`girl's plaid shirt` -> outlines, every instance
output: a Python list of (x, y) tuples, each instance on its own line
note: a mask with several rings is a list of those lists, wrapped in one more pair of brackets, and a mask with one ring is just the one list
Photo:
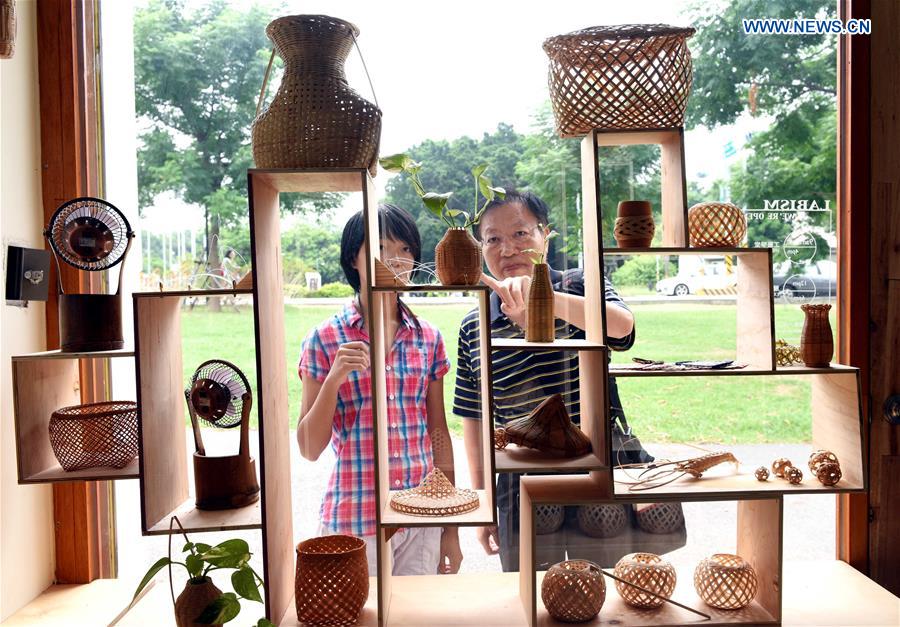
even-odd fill
[[(388, 422), (389, 480), (392, 491), (417, 486), (432, 468), (432, 446), (427, 427), (426, 398), (428, 383), (443, 377), (450, 367), (441, 333), (426, 321), (412, 316), (405, 307), (401, 307), (401, 322), (385, 366)], [(371, 396), (371, 371), (351, 372), (339, 389), (331, 439), (336, 461), (320, 510), (320, 521), (336, 533), (359, 535), (375, 535), (374, 435)], [(357, 341), (369, 343), (369, 336), (363, 328), (363, 319), (355, 302), (310, 332), (303, 343), (298, 371), (300, 377), (324, 381), (341, 344)]]

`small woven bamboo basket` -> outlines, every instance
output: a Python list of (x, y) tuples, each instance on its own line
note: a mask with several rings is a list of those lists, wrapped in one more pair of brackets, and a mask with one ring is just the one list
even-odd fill
[(664, 25), (641, 25), (599, 26), (549, 38), (542, 45), (550, 60), (549, 86), (558, 134), (562, 137), (580, 137), (595, 129), (650, 129), (682, 126), (692, 80), (691, 57), (686, 41), (696, 31), (692, 28), (681, 28)]
[(665, 502), (635, 507), (637, 521), (640, 528), (648, 533), (659, 534), (671, 533), (683, 527), (685, 522), (681, 503), (675, 502)]
[(705, 202), (697, 204), (690, 208), (688, 215), (690, 241), (691, 247), (736, 247), (740, 245), (746, 233), (747, 228), (746, 217), (739, 207), (731, 203), (723, 202)]
[(602, 572), (596, 564), (581, 560), (571, 560), (558, 563), (550, 567), (543, 579), (541, 589), (541, 598), (547, 610), (554, 619), (566, 622), (582, 622), (590, 620), (599, 613), (605, 600), (606, 588)]
[(475, 510), (479, 505), (479, 497), (475, 491), (468, 489), (459, 489), (453, 485), (439, 468), (435, 467), (416, 488), (397, 491), (392, 493), (390, 503), (391, 508), (400, 512), (417, 516), (441, 517), (460, 514)]
[(295, 602), (298, 619), (302, 624), (335, 626), (342, 625), (355, 625), (368, 597), (369, 581), (365, 541), (357, 537), (345, 535), (332, 535), (309, 539), (297, 545), (296, 551)]
[(660, 607), (673, 594), (677, 580), (675, 568), (667, 561), (652, 553), (633, 553), (620, 558), (614, 569), (614, 574), (622, 580), (642, 587), (658, 596), (653, 595), (619, 581), (615, 582), (616, 588), (619, 594), (628, 605), (643, 609), (652, 609)]
[(137, 403), (129, 401), (106, 401), (62, 408), (52, 413), (49, 425), (49, 437), (53, 452), (63, 469), (69, 471), (101, 467), (124, 468), (138, 455), (138, 436)]
[(715, 554), (699, 563), (694, 574), (694, 584), (696, 591), (703, 601), (715, 608), (729, 610), (740, 609), (750, 604), (756, 595), (758, 587), (758, 578), (751, 565), (738, 555), (728, 554)]
[(536, 507), (534, 512), (535, 518), (535, 524), (534, 526), (536, 535), (543, 535), (553, 533), (559, 529), (563, 524), (565, 519), (565, 511), (563, 506), (559, 505), (541, 505)]
[(616, 536), (623, 532), (628, 522), (628, 515), (624, 505), (619, 504), (580, 505), (577, 511), (577, 519), (578, 525), (582, 532), (591, 537), (598, 538), (608, 538)]

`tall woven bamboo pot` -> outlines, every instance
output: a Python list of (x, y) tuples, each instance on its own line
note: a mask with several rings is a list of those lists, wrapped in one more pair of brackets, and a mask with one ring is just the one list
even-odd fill
[(204, 627), (204, 624), (195, 621), (207, 606), (222, 595), (222, 591), (215, 586), (209, 577), (189, 580), (175, 602), (175, 614), (177, 627)]
[(528, 295), (527, 306), (527, 321), (526, 340), (532, 342), (552, 342), (555, 338), (555, 320), (553, 302), (553, 292), (548, 263), (534, 264), (532, 279)]
[(828, 367), (834, 352), (833, 335), (829, 319), (830, 304), (805, 304), (800, 306), (805, 315), (805, 318), (801, 333), (800, 352), (802, 360), (807, 367)]
[(478, 285), (482, 272), (482, 254), (480, 245), (466, 228), (450, 228), (438, 243), (435, 249), (435, 255), (436, 273), (442, 285)]
[(344, 64), (360, 31), (356, 26), (343, 20), (322, 15), (297, 15), (278, 18), (267, 26), (266, 32), (284, 62), (284, 75), (277, 92), (269, 105), (253, 122), (251, 131), (254, 160), (257, 168), (368, 168), (373, 176), (376, 170), (382, 113), (378, 107), (361, 96), (349, 86), (345, 73)]
[(296, 546), (295, 595), (295, 604), (298, 620), (303, 624), (327, 626), (356, 625), (369, 593), (369, 579), (365, 540), (347, 535), (330, 535), (305, 540)]

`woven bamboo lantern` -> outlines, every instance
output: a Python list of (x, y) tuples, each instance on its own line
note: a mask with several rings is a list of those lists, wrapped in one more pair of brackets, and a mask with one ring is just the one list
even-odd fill
[(648, 533), (659, 534), (671, 533), (683, 527), (685, 521), (682, 507), (680, 503), (663, 502), (642, 506), (635, 506), (637, 521), (640, 528)]
[(644, 248), (650, 246), (655, 232), (655, 225), (652, 215), (652, 206), (648, 201), (620, 201), (617, 210), (617, 216), (614, 228), (614, 235), (619, 248)]
[(715, 608), (729, 610), (740, 609), (750, 604), (756, 595), (758, 587), (758, 578), (751, 565), (738, 555), (728, 554), (715, 554), (699, 562), (694, 574), (694, 584), (696, 591), (703, 601)]
[(107, 401), (66, 407), (53, 412), (49, 424), (49, 438), (55, 456), (64, 470), (69, 471), (101, 467), (124, 468), (138, 455), (138, 433), (137, 404), (130, 401)]
[(619, 535), (625, 528), (628, 522), (628, 514), (623, 504), (599, 504), (597, 505), (581, 505), (577, 511), (577, 519), (578, 525), (582, 532), (591, 537), (598, 538), (609, 538)]
[(549, 87), (558, 133), (561, 137), (582, 137), (593, 129), (651, 129), (683, 126), (685, 109), (691, 88), (692, 76), (691, 58), (686, 41), (696, 30), (657, 24), (599, 26), (549, 38), (542, 45), (550, 60)]
[(695, 247), (739, 247), (746, 233), (747, 227), (745, 214), (736, 205), (726, 202), (704, 202), (692, 206), (688, 213), (688, 221), (690, 237), (690, 246)]
[(643, 609), (652, 609), (660, 607), (665, 601), (670, 598), (675, 589), (677, 578), (675, 569), (669, 562), (652, 553), (632, 553), (621, 558), (615, 566), (614, 574), (622, 580), (637, 585), (657, 595), (650, 594), (620, 581), (615, 582), (616, 589), (627, 605)]
[(365, 541), (357, 537), (345, 535), (332, 535), (310, 539), (300, 543), (296, 549), (295, 602), (298, 619), (302, 624), (317, 625), (355, 625), (368, 597), (369, 589), (368, 566)]
[(544, 577), (541, 588), (541, 598), (550, 615), (555, 619), (566, 622), (582, 622), (590, 620), (598, 614), (605, 600), (606, 590), (602, 572), (596, 564), (581, 560), (569, 560), (552, 565)]
[(565, 517), (565, 511), (563, 506), (559, 505), (542, 505), (535, 508), (535, 524), (534, 526), (536, 535), (543, 535), (552, 533), (556, 531), (563, 525)]

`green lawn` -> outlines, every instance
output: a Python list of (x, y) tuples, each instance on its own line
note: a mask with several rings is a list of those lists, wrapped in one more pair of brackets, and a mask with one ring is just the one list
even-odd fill
[[(620, 394), (630, 422), (639, 437), (653, 441), (741, 443), (809, 441), (810, 437), (809, 379), (801, 377), (704, 377), (676, 378), (620, 378)], [(664, 360), (734, 358), (736, 310), (734, 306), (669, 303), (633, 306), (639, 337), (633, 350), (613, 355), (614, 362), (629, 361), (633, 355)], [(232, 310), (214, 314), (202, 309), (182, 312), (185, 382), (203, 360), (217, 358), (228, 359), (244, 371), (256, 391), (252, 309), (245, 307), (238, 313)], [(295, 368), (302, 340), (311, 328), (340, 309), (336, 306), (285, 306), (289, 408), (292, 426), (296, 425), (300, 403), (300, 387)], [(417, 313), (437, 326), (444, 336), (452, 366), (445, 380), (445, 399), (452, 432), (461, 434), (460, 422), (451, 414), (458, 324), (471, 307), (465, 304), (418, 304), (413, 307)], [(803, 315), (797, 306), (777, 304), (776, 309), (776, 335), (792, 342), (798, 341)]]

